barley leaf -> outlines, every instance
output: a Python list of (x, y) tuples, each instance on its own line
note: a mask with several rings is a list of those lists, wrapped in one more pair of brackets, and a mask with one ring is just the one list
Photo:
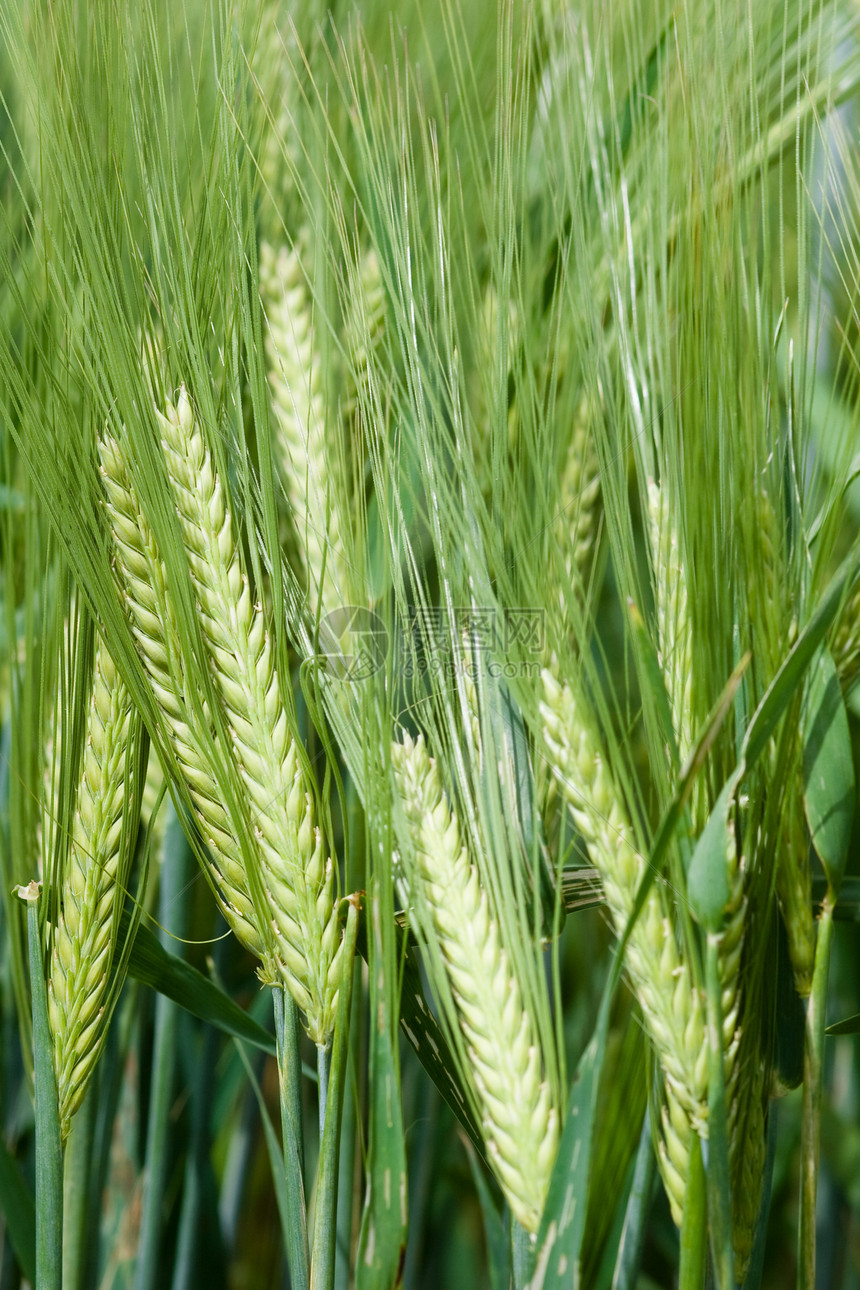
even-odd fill
[(666, 744), (673, 771), (677, 772), (679, 764), (679, 753), (669, 696), (667, 691), (665, 675), (652, 637), (639, 609), (632, 600), (628, 598), (628, 613), (644, 678), (647, 682), (662, 736)]
[(821, 598), (817, 607), (782, 664), (754, 714), (744, 740), (742, 756), (746, 771), (752, 768), (765, 748), (779, 721), (795, 694), (807, 669), (843, 602), (844, 594), (854, 583), (860, 562), (857, 552), (852, 552), (842, 563)]
[(289, 1235), (291, 1227), (290, 1209), (281, 1148), (279, 1141), (271, 1120), (266, 1102), (250, 1061), (240, 1039), (235, 1039), (236, 1048), (258, 1104), (275, 1191), (277, 1204), (285, 1246), (289, 1247)]
[(796, 990), (789, 956), (787, 935), (783, 920), (778, 918), (776, 930), (776, 952), (777, 974), (775, 1003), (776, 1043), (775, 1063), (780, 1083), (787, 1089), (799, 1087), (803, 1077), (803, 1059), (805, 1016), (804, 1005)]
[[(135, 979), (171, 999), (193, 1015), (232, 1036), (249, 1042), (273, 1054), (275, 1050), (274, 1039), (217, 986), (196, 969), (165, 950), (151, 931), (141, 924), (136, 933), (129, 960), (129, 974)], [(127, 929), (129, 914), (125, 910), (120, 925), (120, 939)]]
[(700, 923), (710, 930), (718, 930), (730, 896), (727, 858), (729, 845), (728, 812), (741, 775), (737, 771), (724, 785), (695, 848), (687, 877), (687, 893), (693, 914)]
[(825, 1033), (829, 1035), (847, 1035), (860, 1033), (860, 1012), (842, 1020), (827, 1027)]
[(36, 1217), (34, 1197), (23, 1177), (19, 1166), (9, 1151), (4, 1141), (0, 1137), (0, 1206), (8, 1235), (24, 1277), (35, 1284)]
[(481, 1209), (487, 1250), (489, 1277), (491, 1290), (509, 1290), (512, 1274), (510, 1251), (510, 1244), (506, 1230), (481, 1164), (475, 1152), (469, 1146), (468, 1158)]
[(646, 1111), (637, 1152), (630, 1192), (626, 1203), (624, 1219), (618, 1247), (611, 1290), (631, 1290), (637, 1283), (651, 1205), (656, 1165), (649, 1115)]
[(577, 1068), (569, 1100), (568, 1114), (561, 1139), (537, 1239), (535, 1272), (527, 1290), (565, 1290), (578, 1280), (577, 1272), (586, 1218), (589, 1174), (597, 1090), (605, 1052), (610, 1003), (624, 951), (620, 947), (616, 952), (615, 967), (606, 986), (595, 1030)]
[(411, 955), (407, 955), (403, 963), (400, 1002), (400, 1025), (425, 1070), (466, 1133), (478, 1153), (483, 1156), (485, 1150), (479, 1130), (460, 1086), (453, 1073), (457, 1069), (444, 1032), (426, 1003), (418, 969)]
[(813, 844), (825, 870), (831, 894), (838, 894), (847, 858), (854, 812), (855, 782), (848, 720), (835, 666), (829, 651), (822, 650), (811, 671), (805, 726), (803, 763), (805, 808)]

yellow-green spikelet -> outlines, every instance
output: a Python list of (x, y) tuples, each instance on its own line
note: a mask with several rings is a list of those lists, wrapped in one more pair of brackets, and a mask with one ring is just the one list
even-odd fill
[[(662, 1119), (663, 1135), (658, 1160), (675, 1222), (681, 1224), (692, 1133), (707, 1133), (707, 1059), (704, 1003), (680, 951), (662, 890), (658, 885), (650, 889), (626, 947), (626, 966), (665, 1079), (666, 1102)], [(600, 876), (617, 935), (624, 933), (644, 871), (645, 861), (635, 848), (631, 829), (608, 774), (581, 719), (572, 690), (546, 670), (543, 674), (544, 700), (541, 705), (544, 740), (554, 772)]]
[(340, 969), (341, 936), (334, 906), (334, 875), (332, 859), (327, 857), (280, 690), (279, 677), (261, 606), (253, 604), (221, 482), (183, 389), (177, 405), (159, 416), (164, 451), (183, 535), (203, 633), (231, 733), (237, 765), (248, 799), (274, 935), (274, 953), (280, 977), (304, 1012), (310, 1037), (319, 1045), (327, 1044), (333, 1028)]
[(344, 596), (344, 571), (340, 566), (340, 537), (337, 502), (338, 482), (336, 471), (338, 456), (329, 439), (323, 383), (323, 373), (313, 318), (314, 304), (304, 272), (302, 257), (303, 237), (295, 246), (276, 249), (264, 242), (260, 249), (260, 284), (266, 323), (264, 342), (276, 437), (278, 465), (297, 534), (311, 594), (318, 595), (324, 583), (328, 609), (336, 606), (338, 595)]
[(211, 859), (211, 874), (218, 901), (228, 924), (248, 950), (263, 961), (264, 974), (274, 973), (258, 928), (258, 918), (248, 884), (245, 861), (233, 821), (228, 816), (216, 776), (206, 752), (211, 732), (198, 730), (197, 710), (188, 704), (190, 678), (186, 675), (175, 616), (168, 588), (166, 570), (151, 529), (143, 514), (119, 443), (107, 436), (99, 445), (102, 472), (115, 551), (115, 573), (134, 639), (156, 700), (164, 716), (166, 732), (189, 793)]
[(132, 711), (131, 699), (106, 651), (101, 645), (97, 651), (81, 773), (69, 850), (58, 897), (59, 916), (53, 932), (48, 983), (48, 1004), (62, 1137), (67, 1137), (72, 1116), (81, 1104), (101, 1046), (103, 1020), (116, 941), (115, 925), (125, 894), (119, 873), (123, 812), (127, 786), (126, 759), (128, 753)]
[(547, 1081), (542, 1078), (542, 1061), (533, 1021), (523, 1002), (520, 989), (503, 946), (478, 872), (460, 838), (458, 821), (442, 788), (435, 762), (428, 756), (422, 736), (414, 741), (407, 735), (391, 749), (395, 778), (409, 826), (424, 898), (427, 902), (447, 971), (472, 1066), (489, 1160), (514, 1214), (528, 1231), (537, 1231), (558, 1146), (559, 1118)]

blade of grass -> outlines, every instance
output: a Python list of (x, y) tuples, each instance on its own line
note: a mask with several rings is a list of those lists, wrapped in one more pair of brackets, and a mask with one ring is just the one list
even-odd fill
[(10, 1241), (23, 1274), (31, 1283), (35, 1283), (36, 1269), (36, 1221), (35, 1200), (23, 1177), (19, 1167), (0, 1136), (0, 1206)]
[[(272, 1036), (200, 971), (165, 949), (156, 936), (141, 924), (137, 930), (129, 962), (129, 974), (142, 984), (148, 986), (197, 1017), (232, 1037), (239, 1038), (274, 1055), (275, 1045)], [(127, 925), (125, 913), (119, 930), (121, 936)]]
[(494, 1200), (481, 1163), (470, 1143), (466, 1142), (469, 1165), (481, 1208), (489, 1269), (490, 1290), (509, 1290), (513, 1276), (510, 1255), (510, 1245), (502, 1218)]
[(290, 1234), (294, 1224), (290, 1209), (290, 1201), (283, 1161), (283, 1151), (270, 1117), (260, 1085), (241, 1040), (234, 1039), (236, 1048), (257, 1102), (261, 1118), (273, 1182), (285, 1247), (289, 1250)]
[(813, 845), (824, 867), (832, 898), (838, 897), (848, 853), (854, 814), (855, 785), (851, 741), (846, 710), (834, 663), (829, 651), (825, 650), (818, 657), (810, 677), (808, 708), (805, 721), (803, 763), (805, 808)]
[(652, 1198), (656, 1164), (651, 1135), (650, 1119), (646, 1110), (635, 1162), (631, 1191), (628, 1199), (612, 1283), (612, 1290), (631, 1290), (635, 1286), (641, 1261)]
[(595, 1029), (577, 1067), (569, 1099), (567, 1116), (536, 1242), (534, 1272), (528, 1290), (561, 1290), (576, 1281), (587, 1208), (586, 1203), (597, 1090), (605, 1051), (611, 1000), (620, 975), (624, 945), (635, 918), (633, 914), (623, 939), (617, 948), (612, 970), (605, 988)]

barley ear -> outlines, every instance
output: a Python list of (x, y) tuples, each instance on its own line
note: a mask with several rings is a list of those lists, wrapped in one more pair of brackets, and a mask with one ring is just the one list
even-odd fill
[(264, 971), (274, 972), (274, 965), (269, 963), (248, 881), (244, 856), (236, 837), (235, 823), (229, 819), (208, 752), (211, 731), (198, 729), (198, 708), (189, 709), (189, 681), (183, 661), (179, 631), (168, 587), (165, 566), (139, 502), (119, 443), (109, 436), (100, 443), (101, 471), (106, 493), (106, 508), (114, 544), (114, 571), (135, 644), (163, 718), (166, 736), (191, 800), (201, 833), (208, 848), (212, 883), (225, 919), (242, 944), (263, 961)]
[(423, 737), (413, 740), (407, 735), (392, 747), (392, 762), (399, 795), (408, 824), (421, 892), (430, 913), (468, 1051), (489, 1161), (516, 1218), (529, 1232), (537, 1232), (558, 1144), (559, 1118), (547, 1081), (542, 1076), (542, 1061), (534, 1023), (523, 1002), (519, 985), (503, 945), (477, 870), (460, 838), (458, 821), (443, 791), (435, 761), (428, 756)]
[(334, 465), (338, 456), (329, 440), (321, 364), (313, 317), (313, 302), (302, 265), (302, 248), (307, 242), (303, 237), (291, 248), (282, 245), (277, 251), (266, 242), (260, 247), (260, 284), (266, 324), (265, 345), (269, 384), (277, 436), (278, 464), (297, 535), (311, 593), (319, 596), (325, 576), (325, 592), (331, 609), (344, 591), (344, 570), (339, 562), (340, 542), (337, 507), (338, 481)]
[[(577, 409), (562, 471), (557, 515), (555, 525), (555, 537), (563, 554), (564, 566), (568, 585), (584, 584), (593, 557), (598, 528), (598, 511), (600, 495), (600, 472), (591, 425), (589, 400), (584, 396)], [(562, 596), (562, 608), (566, 610), (566, 598)]]
[(694, 740), (692, 702), (692, 633), (687, 593), (686, 574), (681, 555), (679, 538), (669, 504), (669, 497), (665, 486), (650, 479), (648, 486), (648, 516), (658, 635), (658, 654), (665, 680), (681, 764), (686, 761), (692, 750)]
[[(664, 1082), (666, 1107), (663, 1119), (663, 1145), (658, 1161), (676, 1222), (682, 1217), (688, 1163), (693, 1131), (707, 1136), (707, 1067), (704, 1002), (678, 944), (663, 886), (652, 886), (627, 943), (625, 965), (659, 1061)], [(540, 709), (543, 725), (543, 740), (560, 787), (601, 879), (617, 936), (625, 930), (646, 863), (635, 847), (632, 828), (582, 715), (571, 685), (560, 683), (547, 668), (543, 674), (544, 699)]]
[(308, 1032), (318, 1045), (326, 1046), (333, 1029), (340, 975), (341, 936), (334, 904), (334, 868), (315, 820), (313, 803), (284, 702), (274, 649), (267, 631), (262, 607), (253, 602), (247, 577), (244, 573), (225, 492), (184, 389), (176, 406), (158, 414), (163, 448), (184, 540), (202, 631), (229, 729), (255, 835), (274, 942), (274, 956), (280, 978), (306, 1015)]
[(132, 743), (132, 703), (104, 646), (97, 650), (83, 758), (71, 839), (58, 894), (59, 914), (51, 941), (48, 1006), (63, 1139), (68, 1135), (71, 1119), (82, 1101), (103, 1042), (119, 912), (123, 902), (136, 831), (134, 813), (140, 806), (130, 797), (127, 758)]

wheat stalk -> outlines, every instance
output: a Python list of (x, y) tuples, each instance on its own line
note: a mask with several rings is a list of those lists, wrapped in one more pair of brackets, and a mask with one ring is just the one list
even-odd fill
[(122, 852), (130, 860), (128, 840), (122, 848), (123, 828), (129, 829), (127, 757), (130, 749), (132, 701), (104, 647), (97, 650), (80, 780), (67, 861), (61, 868), (62, 882), (57, 894), (59, 913), (53, 932), (48, 985), (48, 1005), (62, 1136), (68, 1136), (71, 1118), (80, 1106), (101, 1047), (112, 965), (116, 948), (116, 922), (124, 899), (127, 862), (121, 871)]
[(423, 897), (427, 903), (456, 1004), (459, 1021), (468, 1049), (490, 1162), (514, 1214), (527, 1230), (536, 1232), (542, 1212), (558, 1142), (558, 1116), (547, 1081), (541, 1078), (541, 1056), (532, 1019), (523, 1002), (519, 985), (501, 941), (480, 876), (460, 838), (458, 821), (442, 788), (435, 761), (428, 756), (423, 737), (413, 740), (408, 734), (392, 747), (392, 762), (399, 794), (409, 826)]
[(326, 854), (281, 692), (274, 650), (267, 634), (262, 606), (253, 604), (221, 483), (184, 389), (176, 406), (158, 414), (166, 460), (183, 535), (203, 633), (232, 738), (238, 770), (248, 798), (274, 937), (274, 954), (282, 980), (306, 1014), (308, 1032), (318, 1045), (326, 1045), (332, 1032), (339, 979), (341, 938), (334, 902), (334, 863)]

